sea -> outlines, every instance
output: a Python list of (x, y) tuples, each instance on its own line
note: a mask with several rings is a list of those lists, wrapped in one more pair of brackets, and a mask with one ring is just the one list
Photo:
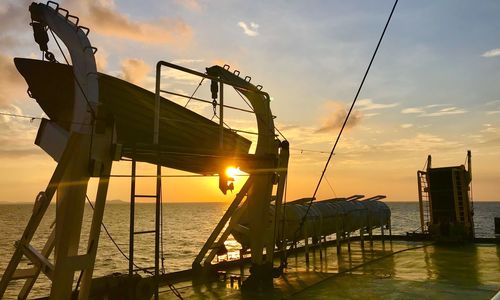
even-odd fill
[[(230, 203), (167, 203), (163, 205), (164, 224), (163, 229), (163, 247), (164, 267), (166, 272), (172, 272), (190, 268), (193, 260), (228, 207)], [(128, 269), (128, 260), (124, 257), (128, 255), (129, 227), (129, 204), (121, 201), (111, 201), (106, 204), (105, 214), (103, 222), (109, 234), (102, 230), (97, 255), (94, 276), (101, 276), (117, 272), (125, 273)], [(3, 274), (14, 250), (14, 244), (21, 236), (33, 209), (33, 204), (0, 204), (0, 274)], [(393, 234), (406, 234), (406, 232), (418, 230), (420, 226), (418, 202), (387, 202), (392, 212), (392, 228)], [(474, 209), (475, 232), (477, 237), (494, 237), (494, 217), (500, 217), (500, 201), (496, 202), (474, 202)], [(134, 252), (135, 262), (139, 267), (149, 267), (154, 266), (154, 234), (136, 235)], [(154, 229), (155, 204), (139, 203), (136, 206), (136, 215), (135, 219), (137, 231)], [(38, 250), (42, 248), (50, 232), (50, 227), (55, 219), (55, 206), (51, 204), (32, 243)], [(80, 254), (85, 253), (88, 233), (90, 227), (92, 208), (87, 204), (85, 209), (80, 248)], [(49, 293), (50, 285), (49, 281), (42, 274), (30, 294), (30, 298), (45, 296)], [(9, 287), (3, 299), (16, 299), (22, 282), (14, 282)], [(231, 236), (225, 243), (230, 255), (236, 255), (239, 245)], [(125, 254), (121, 254), (117, 247)]]

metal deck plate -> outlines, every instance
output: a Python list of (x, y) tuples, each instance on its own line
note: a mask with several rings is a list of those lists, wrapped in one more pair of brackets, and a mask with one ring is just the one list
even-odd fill
[[(304, 254), (293, 255), (288, 258), (289, 266), (284, 277), (274, 280), (275, 288), (271, 291), (242, 294), (237, 285), (230, 287), (229, 274), (248, 276), (248, 267), (243, 268), (243, 273), (238, 269), (228, 270), (228, 280), (196, 285), (191, 282), (183, 282), (175, 285), (184, 299), (281, 299), (285, 298), (298, 299), (474, 299), (490, 299), (500, 288), (500, 244), (475, 244), (451, 246), (445, 246), (430, 244), (426, 246), (423, 242), (389, 241), (374, 241), (372, 247), (367, 240), (363, 251), (360, 242), (351, 242), (351, 253), (347, 252), (347, 245), (343, 245), (342, 254), (337, 257), (335, 246), (323, 248), (320, 255), (319, 249), (311, 250), (309, 264), (306, 263)], [(177, 299), (167, 286), (161, 290), (160, 299)]]

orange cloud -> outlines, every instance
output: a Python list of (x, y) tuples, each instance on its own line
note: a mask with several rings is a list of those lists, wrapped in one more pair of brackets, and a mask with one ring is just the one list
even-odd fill
[(131, 82), (138, 85), (142, 84), (151, 70), (151, 67), (144, 62), (143, 60), (139, 59), (126, 59), (121, 62), (121, 66), (123, 74), (123, 78), (127, 81)]
[(17, 71), (14, 65), (12, 58), (6, 56), (0, 53), (0, 107), (6, 107), (15, 100), (24, 95), (26, 91), (27, 87), (21, 75)]
[[(325, 103), (323, 111), (324, 111), (323, 115), (321, 118), (321, 126), (314, 132), (319, 133), (326, 133), (334, 131), (341, 127), (347, 115), (348, 110), (344, 105), (337, 102), (330, 101)], [(355, 126), (360, 122), (362, 118), (362, 114), (359, 112), (354, 110), (351, 114), (349, 119), (346, 125), (346, 128), (351, 128)]]
[(159, 20), (145, 21), (138, 21), (134, 20), (127, 15), (118, 12), (113, 1), (107, 0), (95, 1), (97, 0), (81, 1), (74, 0), (67, 3), (70, 9), (75, 11), (73, 13), (82, 18), (81, 24), (90, 26), (91, 30), (103, 35), (146, 43), (153, 44), (161, 44), (166, 43), (171, 44), (182, 45), (189, 41), (192, 35), (192, 30), (190, 26), (181, 19), (163, 18)]
[(108, 59), (107, 61), (108, 55), (101, 47), (95, 55), (95, 59), (96, 63), (97, 71), (102, 72), (104, 72), (107, 68)]

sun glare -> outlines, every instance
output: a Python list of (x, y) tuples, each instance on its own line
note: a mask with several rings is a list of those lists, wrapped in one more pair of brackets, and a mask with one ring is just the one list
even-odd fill
[(226, 168), (225, 172), (227, 176), (234, 178), (234, 177), (242, 174), (241, 170), (239, 168), (235, 168), (231, 166), (231, 167)]

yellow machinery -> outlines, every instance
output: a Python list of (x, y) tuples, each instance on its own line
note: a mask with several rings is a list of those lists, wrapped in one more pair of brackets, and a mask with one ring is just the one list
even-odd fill
[(471, 182), (472, 178), (471, 161), (471, 152), (467, 151), (467, 169), (464, 165), (448, 167), (433, 168), (431, 156), (428, 156), (426, 171), (417, 171), (420, 213), (422, 233), (430, 234), (433, 238), (440, 240), (456, 241), (463, 240), (470, 240), (474, 238), (473, 205), (471, 194)]

